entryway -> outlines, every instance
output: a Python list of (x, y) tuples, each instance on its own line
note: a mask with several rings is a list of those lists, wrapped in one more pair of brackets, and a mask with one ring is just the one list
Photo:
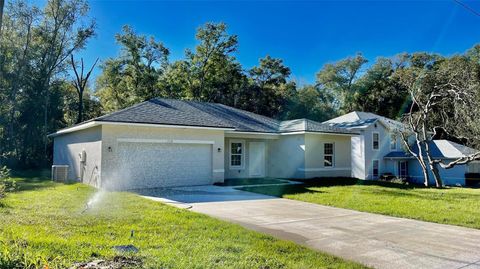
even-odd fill
[(265, 142), (250, 142), (249, 145), (249, 176), (252, 177), (265, 177)]
[(399, 170), (398, 176), (401, 178), (407, 178), (408, 174), (408, 161), (399, 161), (398, 164), (398, 172)]

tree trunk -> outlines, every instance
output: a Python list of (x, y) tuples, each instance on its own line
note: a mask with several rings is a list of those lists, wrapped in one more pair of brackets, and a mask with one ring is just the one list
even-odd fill
[(443, 187), (443, 182), (440, 175), (437, 164), (433, 158), (432, 159), (431, 154), (428, 143), (427, 145), (426, 143), (426, 153), (428, 161), (429, 168), (433, 175), (437, 189)]
[(433, 162), (429, 162), (429, 164), (430, 170), (431, 170), (434, 177), (435, 183), (437, 188), (439, 188), (443, 187), (443, 182), (440, 175), (438, 168), (437, 163)]
[(3, 17), (4, 11), (3, 13), (4, 7), (4, 2), (5, 2), (4, 0), (0, 0), (0, 37), (2, 34), (2, 27)]
[(418, 156), (418, 160), (421, 166), (423, 175), (424, 177), (424, 184), (427, 188), (429, 184), (429, 175), (428, 173), (426, 161), (425, 161), (423, 153), (423, 142), (418, 139), (418, 136), (416, 139), (416, 143), (419, 151)]
[(78, 91), (79, 97), (79, 102), (78, 113), (77, 122), (76, 122), (77, 124), (82, 122), (83, 120), (83, 93), (82, 91)]
[(45, 94), (44, 121), (44, 132), (43, 136), (44, 144), (44, 158), (47, 158), (48, 139), (47, 134), (48, 136), (48, 110), (49, 100), (50, 74), (48, 74), (48, 76), (45, 82), (44, 81), (44, 85), (43, 89), (45, 90)]

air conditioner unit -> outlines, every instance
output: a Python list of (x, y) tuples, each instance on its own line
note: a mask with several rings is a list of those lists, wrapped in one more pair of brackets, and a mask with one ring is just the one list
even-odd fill
[(51, 177), (53, 181), (66, 182), (68, 179), (68, 165), (52, 165), (52, 172)]

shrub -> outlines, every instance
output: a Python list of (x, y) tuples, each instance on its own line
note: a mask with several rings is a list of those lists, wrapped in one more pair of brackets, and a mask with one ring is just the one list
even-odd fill
[(6, 193), (14, 191), (16, 188), (16, 181), (10, 177), (10, 169), (9, 169), (5, 166), (4, 166), (0, 168), (0, 198), (1, 198), (5, 197)]

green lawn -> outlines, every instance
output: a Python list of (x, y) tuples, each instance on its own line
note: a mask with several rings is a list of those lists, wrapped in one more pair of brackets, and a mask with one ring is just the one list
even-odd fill
[[(20, 190), (7, 196), (0, 204), (0, 268), (42, 268), (46, 265), (50, 268), (63, 268), (71, 266), (75, 262), (82, 262), (97, 259), (113, 260), (120, 255), (139, 261), (137, 267), (148, 268), (339, 268), (363, 268), (363, 266), (305, 248), (290, 242), (278, 240), (266, 235), (247, 230), (239, 226), (211, 218), (207, 216), (176, 208), (142, 198), (134, 194), (123, 192), (105, 193), (92, 208), (83, 213), (86, 202), (96, 193), (93, 189), (81, 184), (57, 184), (41, 178), (18, 178)], [(133, 254), (118, 253), (113, 246), (129, 244), (136, 246), (140, 252)], [(133, 229), (134, 236), (130, 237)]]
[(387, 215), (462, 226), (480, 229), (480, 189), (460, 188), (452, 188), (438, 189), (375, 181), (365, 181), (350, 179), (331, 179), (304, 180), (305, 185), (297, 185), (258, 187), (246, 187), (240, 189), (254, 192), (319, 204)]

